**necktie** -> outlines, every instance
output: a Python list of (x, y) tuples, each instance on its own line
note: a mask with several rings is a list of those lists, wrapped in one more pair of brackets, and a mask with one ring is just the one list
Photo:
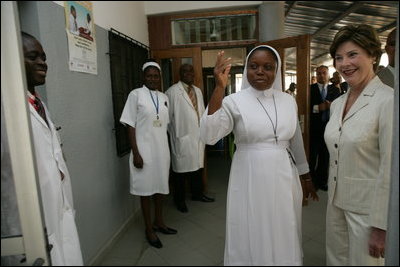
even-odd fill
[(321, 96), (323, 101), (325, 101), (326, 97), (326, 89), (324, 85), (323, 86), (321, 92)]
[[(329, 119), (329, 110), (326, 110), (322, 112), (321, 119), (323, 122), (327, 122)], [(323, 85), (321, 92), (321, 97), (323, 102), (325, 101), (327, 93), (325, 86)]]
[(38, 97), (35, 97), (34, 103), (34, 107), (35, 109), (38, 113), (43, 119), (46, 123), (47, 124), (48, 124), (45, 111), (44, 107), (42, 103)]
[(191, 101), (198, 117), (199, 117), (198, 110), (197, 98), (196, 95), (195, 90), (192, 85), (189, 85), (188, 90), (188, 94)]

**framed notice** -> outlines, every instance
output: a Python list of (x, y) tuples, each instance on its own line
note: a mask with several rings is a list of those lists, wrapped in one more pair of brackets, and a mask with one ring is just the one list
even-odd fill
[(74, 71), (88, 73), (97, 75), (97, 54), (95, 32), (94, 21), (92, 9), (92, 3), (89, 1), (65, 1), (64, 3), (65, 9), (66, 29), (69, 51), (69, 70)]

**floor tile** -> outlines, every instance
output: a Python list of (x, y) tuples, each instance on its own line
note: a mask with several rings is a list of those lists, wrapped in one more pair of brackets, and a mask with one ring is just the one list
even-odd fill
[[(165, 198), (164, 205), (164, 218), (167, 225), (178, 230), (177, 235), (169, 235), (157, 234), (163, 244), (163, 248), (157, 249), (150, 246), (145, 239), (143, 219), (140, 217), (134, 221), (116, 243), (103, 258), (101, 266), (133, 266), (137, 265), (144, 266), (223, 266), (225, 235), (226, 197), (230, 164), (226, 159), (220, 156), (210, 156), (208, 163), (209, 170), (208, 185), (208, 195), (217, 199), (212, 203), (207, 203), (192, 201), (188, 198), (186, 202), (189, 209), (189, 213), (182, 213), (177, 210), (170, 195)], [(327, 193), (322, 191), (317, 191), (321, 201), (317, 202), (310, 201), (308, 206), (304, 207), (302, 217), (304, 265), (313, 266), (325, 266), (325, 221)]]

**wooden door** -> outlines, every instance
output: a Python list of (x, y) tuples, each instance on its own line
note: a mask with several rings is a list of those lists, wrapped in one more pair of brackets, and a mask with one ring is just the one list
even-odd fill
[[(194, 85), (201, 89), (204, 97), (205, 92), (204, 91), (202, 71), (202, 58), (201, 47), (194, 47), (192, 48), (180, 48), (161, 50), (152, 50), (151, 55), (160, 65), (162, 69), (163, 83), (163, 90), (165, 91), (172, 85), (180, 80), (179, 73), (179, 69), (182, 64), (188, 63), (193, 65), (195, 75), (194, 80)], [(207, 192), (207, 156), (205, 153), (205, 158), (203, 176), (203, 183), (204, 191)]]
[[(200, 88), (204, 94), (202, 72), (202, 56), (200, 47), (195, 47), (191, 48), (181, 48), (162, 50), (152, 50), (151, 55), (160, 65), (162, 69), (163, 73), (163, 90), (165, 91), (173, 84), (179, 81), (179, 70), (180, 66), (184, 63), (189, 63), (193, 65), (195, 74), (194, 85)], [(166, 77), (165, 75), (169, 76), (171, 77)]]
[(278, 52), (282, 60), (282, 80), (283, 88), (286, 89), (289, 85), (285, 85), (285, 69), (286, 63), (285, 56), (285, 49), (293, 48), (295, 52), (296, 65), (297, 91), (296, 101), (298, 106), (298, 111), (301, 129), (302, 129), (304, 144), (307, 158), (309, 154), (309, 136), (310, 96), (310, 39), (311, 39), (310, 35), (302, 35), (300, 36), (292, 37), (260, 43), (257, 45), (268, 45), (274, 47)]

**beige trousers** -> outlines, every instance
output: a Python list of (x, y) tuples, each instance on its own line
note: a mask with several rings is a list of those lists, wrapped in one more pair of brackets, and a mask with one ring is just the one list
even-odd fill
[(374, 258), (369, 255), (368, 243), (370, 236), (370, 228), (368, 224), (368, 219), (369, 215), (365, 214), (359, 214), (341, 209), (328, 202), (327, 208), (326, 223), (326, 252), (327, 266), (384, 266), (384, 258)]

